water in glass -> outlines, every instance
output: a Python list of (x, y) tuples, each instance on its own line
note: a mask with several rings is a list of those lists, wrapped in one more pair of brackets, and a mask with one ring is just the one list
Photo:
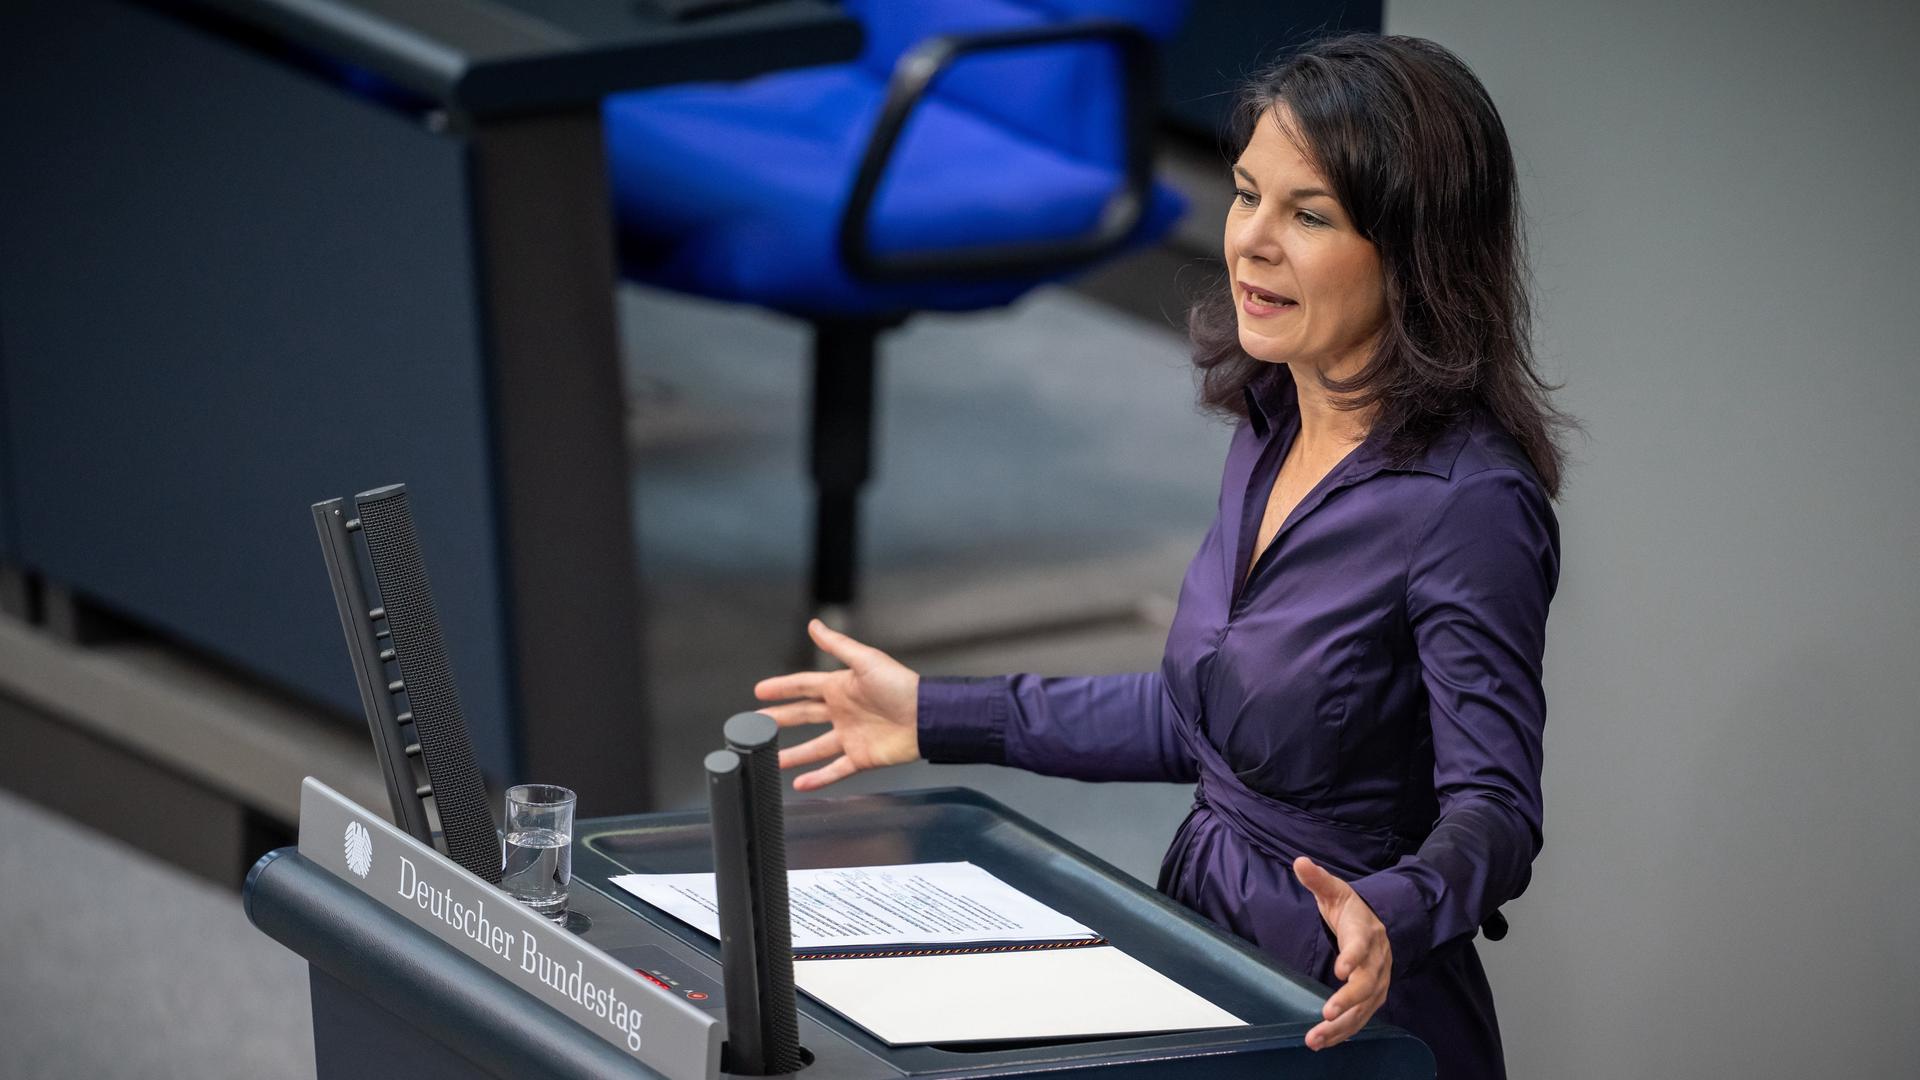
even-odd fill
[(501, 887), (510, 895), (536, 912), (550, 918), (562, 920), (565, 916), (571, 872), (571, 836), (551, 829), (533, 828), (506, 833)]

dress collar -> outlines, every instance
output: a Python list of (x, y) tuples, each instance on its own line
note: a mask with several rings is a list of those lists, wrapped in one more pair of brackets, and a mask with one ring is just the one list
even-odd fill
[(1243, 389), (1247, 415), (1256, 435), (1265, 440), (1288, 418), (1297, 411), (1296, 386), (1285, 364), (1272, 364), (1255, 376)]
[[(1476, 407), (1452, 421), (1424, 447), (1397, 461), (1390, 461), (1383, 446), (1370, 439), (1353, 454), (1354, 478), (1382, 471), (1419, 471), (1444, 478), (1449, 477), (1453, 466), (1472, 428), (1481, 421), (1481, 410)], [(1243, 390), (1249, 423), (1256, 435), (1263, 441), (1297, 420), (1297, 387), (1285, 364), (1272, 364), (1252, 380)]]

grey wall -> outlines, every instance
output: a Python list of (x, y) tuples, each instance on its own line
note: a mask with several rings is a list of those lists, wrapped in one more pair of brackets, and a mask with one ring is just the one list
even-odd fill
[(1387, 30), (1431, 37), (1458, 51), (1481, 75), (1508, 120), (1531, 213), (1543, 355), (1588, 429), (1564, 503), (1565, 575), (1549, 628), (1548, 844), (1506, 943), (1485, 946), (1516, 1077), (1912, 1076), (1920, 1057), (1920, 838), (1920, 569), (1920, 312), (1913, 259), (1919, 246), (1920, 15), (1903, 3), (1540, 4), (1535, 0), (1393, 0)]

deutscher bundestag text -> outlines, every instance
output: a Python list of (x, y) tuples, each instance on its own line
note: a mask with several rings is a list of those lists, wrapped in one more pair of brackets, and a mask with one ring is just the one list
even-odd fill
[[(530, 931), (521, 930), (519, 968), (615, 1027), (623, 1036), (629, 1050), (640, 1050), (642, 1013), (621, 999), (615, 987), (599, 986), (585, 976), (584, 960), (576, 959), (572, 971), (540, 950), (538, 940)], [(484, 898), (471, 905), (455, 899), (449, 891), (420, 880), (415, 865), (403, 855), (401, 859), (399, 894), (498, 957), (511, 961), (513, 934), (504, 927), (493, 924), (486, 916)]]

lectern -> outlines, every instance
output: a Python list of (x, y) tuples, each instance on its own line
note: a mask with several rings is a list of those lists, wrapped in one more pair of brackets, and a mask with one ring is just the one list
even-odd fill
[[(1378, 1023), (1328, 1052), (1308, 1052), (1303, 1037), (1319, 1020), (1325, 989), (1274, 966), (1255, 950), (988, 797), (961, 789), (784, 803), (774, 720), (749, 711), (724, 723), (726, 747), (705, 761), (712, 813), (658, 813), (575, 823), (568, 917), (552, 923), (500, 891), (485, 809), (475, 810), (464, 728), (402, 485), (356, 495), (351, 520), (341, 499), (312, 507), (397, 825), (309, 777), (302, 786), (299, 847), (269, 852), (249, 873), (243, 895), (249, 919), (310, 962), (316, 1069), (320, 1080), (406, 1077), (662, 1077), (673, 1080), (776, 1075), (858, 1080), (919, 1077), (1334, 1077), (1403, 1080), (1433, 1076), (1433, 1056), (1415, 1037)], [(1101, 962), (1127, 959), (1208, 1002), (1207, 1017), (1242, 1025), (1100, 1038), (1082, 1035), (948, 1043), (888, 1041), (795, 990), (800, 965), (833, 963), (845, 956), (796, 957), (790, 933), (787, 870), (967, 863), (1097, 935)], [(624, 874), (713, 874), (720, 942), (620, 887)], [(852, 985), (891, 1008), (925, 984), (918, 968), (858, 969)], [(1138, 1001), (1117, 996), (1075, 998), (1096, 1022), (1074, 1030), (1114, 1030), (1112, 1012)], [(372, 607), (351, 534), (362, 534), (381, 603)], [(991, 1007), (996, 980), (953, 997)], [(1061, 1030), (1026, 1013), (1023, 1035)], [(440, 828), (431, 827), (422, 799), (432, 798)], [(412, 708), (396, 713), (394, 695), (404, 694)], [(1020, 1008), (1037, 997), (1027, 984)]]
[[(612, 885), (616, 874), (706, 872), (714, 864), (705, 812), (662, 813), (583, 821), (575, 832), (572, 906), (592, 925), (574, 934), (519, 908), (504, 894), (375, 815), (310, 779), (303, 794), (300, 847), (267, 854), (248, 876), (245, 906), (255, 925), (309, 960), (319, 1080), (394, 1075), (417, 1077), (663, 1077), (672, 1080), (718, 1080), (726, 1014), (717, 943)], [(1249, 1023), (1246, 1027), (1119, 1038), (890, 1047), (802, 994), (799, 1005), (804, 1078), (847, 1080), (920, 1077), (1282, 1078), (1431, 1078), (1432, 1054), (1413, 1036), (1377, 1022), (1332, 1051), (1308, 1052), (1302, 1038), (1317, 1021), (1325, 989), (1272, 965), (1262, 955), (1054, 834), (977, 792), (941, 790), (796, 802), (787, 808), (787, 854), (792, 868), (967, 861), (1098, 931), (1119, 948)]]

